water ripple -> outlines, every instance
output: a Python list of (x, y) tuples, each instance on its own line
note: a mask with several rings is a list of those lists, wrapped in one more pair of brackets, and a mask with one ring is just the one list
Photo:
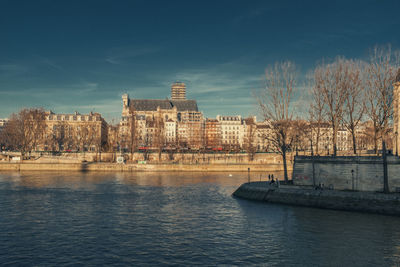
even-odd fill
[(321, 266), (349, 266), (398, 265), (400, 261), (400, 243), (399, 218), (395, 217), (266, 204), (232, 198), (231, 194), (236, 187), (248, 179), (239, 173), (230, 176), (226, 173), (185, 174), (169, 173), (142, 173), (138, 174), (80, 173), (28, 173), (24, 174), (0, 173), (0, 265), (108, 265), (112, 266), (173, 265), (184, 266), (199, 265), (212, 266), (216, 265)]

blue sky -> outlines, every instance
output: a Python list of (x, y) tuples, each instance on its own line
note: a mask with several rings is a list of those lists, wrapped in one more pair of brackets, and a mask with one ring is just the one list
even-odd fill
[(109, 121), (118, 120), (121, 112), (121, 95), (126, 92), (133, 98), (148, 98), (163, 99), (170, 96), (170, 84), (177, 80), (187, 83), (187, 97), (198, 101), (199, 107), (207, 117), (214, 117), (219, 114), (248, 116), (258, 113), (251, 93), (262, 88), (265, 68), (276, 61), (291, 60), (297, 64), (302, 75), (322, 59), (331, 59), (338, 55), (354, 58), (365, 58), (372, 46), (390, 44), (397, 50), (400, 45), (400, 1), (200, 1), (73, 1), (36, 1), (0, 0), (0, 119), (24, 107), (42, 107), (58, 112), (100, 112)]

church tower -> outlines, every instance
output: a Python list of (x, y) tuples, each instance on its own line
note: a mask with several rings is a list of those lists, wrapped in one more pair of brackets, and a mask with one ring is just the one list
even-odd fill
[(399, 69), (396, 76), (393, 86), (393, 97), (394, 95), (393, 110), (394, 114), (393, 119), (394, 124), (393, 135), (393, 143), (394, 151), (395, 155), (400, 155), (400, 150), (399, 152), (400, 146), (400, 141), (399, 137), (400, 131), (400, 83), (400, 69)]
[(123, 94), (122, 97), (123, 106), (122, 111), (122, 116), (128, 116), (129, 114), (129, 107), (130, 103), (128, 102), (130, 102), (129, 95), (127, 94)]
[(186, 100), (186, 85), (182, 82), (176, 82), (172, 84), (171, 89), (171, 99), (174, 100)]

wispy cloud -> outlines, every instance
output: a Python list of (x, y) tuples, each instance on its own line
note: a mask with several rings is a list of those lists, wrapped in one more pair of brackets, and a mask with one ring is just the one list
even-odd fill
[(29, 68), (26, 66), (20, 64), (10, 63), (5, 63), (1, 64), (0, 62), (0, 78), (7, 78), (17, 76), (25, 73), (28, 72)]
[(0, 94), (7, 95), (17, 95), (15, 96), (22, 95), (31, 94), (33, 91), (35, 96), (39, 96), (42, 97), (51, 95), (56, 96), (60, 95), (60, 93), (64, 93), (66, 95), (71, 95), (78, 96), (89, 95), (97, 91), (98, 87), (98, 84), (94, 82), (82, 82), (68, 85), (60, 86), (53, 86), (49, 85), (41, 87), (33, 87), (23, 88), (16, 90), (0, 90)]
[(158, 52), (161, 48), (152, 46), (145, 47), (123, 46), (125, 47), (116, 47), (111, 49), (105, 59), (105, 61), (109, 63), (114, 65), (118, 65), (124, 63), (126, 60), (137, 57), (154, 53)]
[(233, 23), (236, 24), (243, 23), (243, 22), (251, 20), (266, 14), (264, 13), (271, 9), (270, 8), (262, 7), (255, 7), (251, 9), (246, 11), (233, 19)]
[(56, 64), (53, 60), (47, 59), (49, 58), (40, 57), (41, 59), (41, 63), (50, 67), (57, 70), (62, 71), (63, 69), (60, 65)]

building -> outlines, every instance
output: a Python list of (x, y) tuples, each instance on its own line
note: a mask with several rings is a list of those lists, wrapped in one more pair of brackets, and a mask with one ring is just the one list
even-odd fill
[(8, 119), (0, 119), (0, 133), (1, 131), (5, 126), (8, 121)]
[(352, 150), (351, 141), (351, 134), (347, 129), (343, 128), (339, 128), (338, 130), (337, 137), (337, 151), (350, 151)]
[(46, 127), (43, 141), (40, 145), (40, 150), (63, 151), (87, 151), (98, 152), (105, 148), (107, 144), (107, 136), (108, 134), (106, 122), (99, 113), (79, 114), (81, 113), (76, 112), (72, 114), (56, 114), (51, 111), (48, 111), (45, 118)]
[(110, 151), (114, 152), (119, 151), (118, 143), (119, 133), (119, 129), (118, 125), (113, 125), (109, 124), (108, 126), (107, 133), (107, 150)]
[(120, 123), (120, 143), (122, 148), (126, 151), (135, 151), (139, 148), (159, 149), (163, 146), (196, 147), (201, 147), (203, 132), (203, 115), (198, 110), (197, 102), (194, 100), (186, 100), (186, 87), (184, 83), (176, 82), (171, 87), (171, 99), (130, 99), (128, 94), (123, 94), (122, 99), (123, 104), (122, 111), (122, 115)]
[(205, 121), (205, 145), (207, 150), (212, 150), (216, 151), (222, 149), (221, 144), (221, 127), (219, 121), (215, 119), (211, 119), (207, 118)]
[(164, 133), (165, 139), (164, 138), (165, 146), (168, 147), (175, 147), (177, 143), (177, 122), (171, 119), (168, 119), (165, 123), (165, 129)]
[(203, 114), (198, 111), (185, 111), (180, 113), (180, 116), (178, 116), (178, 128), (177, 126), (178, 134), (178, 146), (182, 148), (188, 148), (196, 150), (204, 148), (205, 144), (204, 139), (204, 121)]
[(393, 136), (392, 140), (394, 140), (393, 144), (394, 150), (395, 155), (400, 155), (399, 151), (400, 147), (399, 132), (400, 134), (400, 69), (399, 69), (396, 76), (395, 81), (393, 85), (394, 93), (393, 91), (394, 96), (393, 107), (394, 111), (393, 118), (394, 125), (393, 130)]
[(171, 87), (171, 99), (174, 100), (185, 100), (186, 98), (186, 86), (184, 83), (180, 82), (175, 82)]
[(5, 126), (8, 121), (8, 119), (0, 119), (0, 151), (4, 150), (5, 148), (5, 139), (4, 141), (1, 137), (1, 133)]
[(220, 123), (221, 131), (221, 144), (225, 150), (236, 150), (240, 149), (243, 143), (243, 139), (245, 134), (245, 126), (241, 116), (225, 116), (217, 115), (216, 119)]
[(272, 133), (271, 126), (267, 121), (263, 121), (265, 122), (256, 123), (256, 135), (255, 142), (256, 150), (259, 152), (271, 152), (275, 149), (271, 142), (271, 138), (270, 137)]

